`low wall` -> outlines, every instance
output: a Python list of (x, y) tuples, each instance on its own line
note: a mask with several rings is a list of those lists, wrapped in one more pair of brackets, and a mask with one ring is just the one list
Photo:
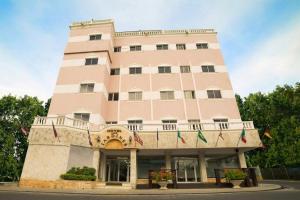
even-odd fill
[(99, 182), (93, 181), (80, 181), (64, 180), (48, 181), (29, 179), (21, 179), (19, 183), (19, 187), (28, 188), (35, 188), (54, 189), (93, 189), (97, 187), (97, 184), (99, 184)]

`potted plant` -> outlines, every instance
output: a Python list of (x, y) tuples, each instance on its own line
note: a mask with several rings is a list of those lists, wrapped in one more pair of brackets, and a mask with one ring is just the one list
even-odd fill
[(242, 183), (246, 176), (246, 174), (240, 170), (229, 170), (225, 172), (225, 176), (226, 180), (232, 184), (233, 186), (233, 188), (240, 188), (240, 184)]
[(167, 189), (167, 184), (171, 182), (172, 182), (172, 180), (173, 176), (171, 171), (163, 170), (161, 170), (157, 172), (153, 172), (153, 177), (155, 181), (156, 179), (157, 184), (161, 185), (160, 186), (160, 189)]

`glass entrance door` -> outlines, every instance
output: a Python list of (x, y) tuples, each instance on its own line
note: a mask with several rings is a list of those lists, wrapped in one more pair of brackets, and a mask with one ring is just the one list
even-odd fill
[(117, 158), (115, 159), (107, 159), (106, 170), (106, 181), (109, 182), (128, 182), (129, 180), (129, 159), (125, 158)]
[(197, 159), (191, 158), (178, 158), (174, 160), (176, 161), (175, 162), (176, 174), (177, 182), (197, 182), (197, 165), (198, 167)]

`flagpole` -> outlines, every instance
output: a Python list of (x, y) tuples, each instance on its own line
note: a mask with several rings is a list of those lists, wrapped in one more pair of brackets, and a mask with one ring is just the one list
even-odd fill
[(157, 140), (157, 150), (158, 148), (158, 127), (157, 130), (157, 138), (156, 136)]
[(177, 137), (176, 148), (178, 148), (178, 129), (176, 135), (177, 136), (176, 139)]

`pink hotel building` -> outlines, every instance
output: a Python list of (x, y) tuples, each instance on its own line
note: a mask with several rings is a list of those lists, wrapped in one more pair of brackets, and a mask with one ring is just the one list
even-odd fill
[[(60, 174), (64, 173), (73, 166), (88, 166), (96, 168), (97, 182), (92, 188), (105, 187), (111, 183), (117, 183), (123, 187), (134, 188), (138, 185), (147, 183), (149, 170), (156, 170), (163, 168), (175, 170), (177, 183), (195, 183), (212, 181), (215, 177), (214, 169), (235, 168), (246, 168), (244, 152), (261, 146), (258, 134), (251, 121), (242, 122), (226, 66), (225, 66), (216, 32), (212, 29), (166, 30), (147, 30), (115, 32), (113, 20), (93, 20), (73, 23), (70, 27), (70, 33), (47, 117), (37, 117), (31, 129), (27, 155), (21, 179), (21, 185), (31, 186), (50, 183), (60, 185)], [(135, 142), (133, 132), (136, 132), (143, 141), (143, 145)], [(247, 143), (240, 142), (243, 127), (246, 131)], [(197, 137), (198, 129), (203, 133), (207, 143)], [(59, 138), (53, 136), (52, 123), (55, 125)], [(186, 142), (177, 139), (178, 130)], [(90, 132), (92, 145), (89, 144), (87, 128)], [(34, 166), (36, 171), (29, 170)]]

